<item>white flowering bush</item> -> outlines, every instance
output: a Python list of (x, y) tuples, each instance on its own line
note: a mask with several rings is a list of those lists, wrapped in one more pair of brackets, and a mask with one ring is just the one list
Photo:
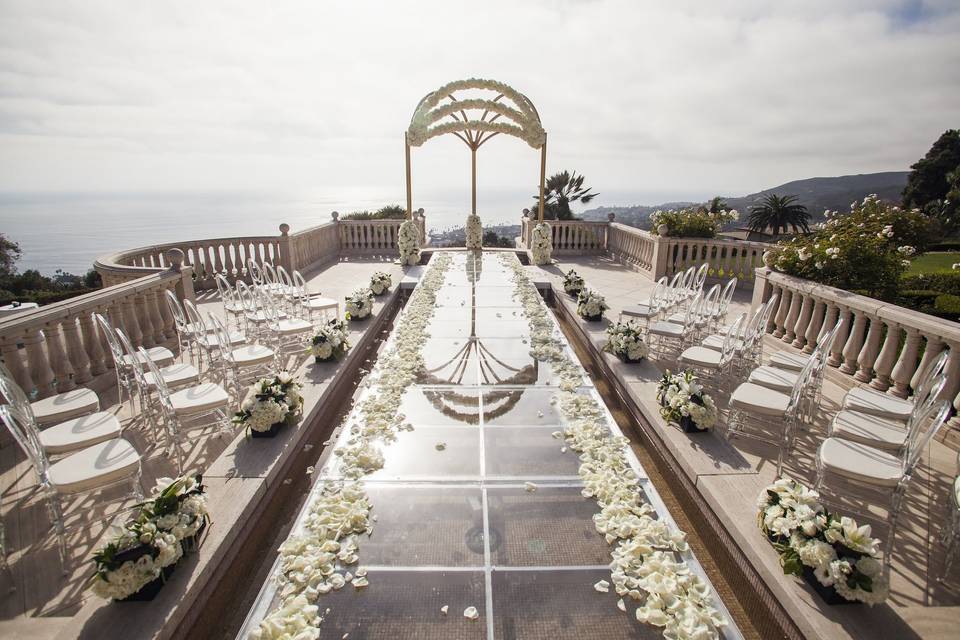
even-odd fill
[(573, 268), (564, 275), (563, 286), (566, 293), (577, 297), (582, 289), (583, 290), (585, 286), (585, 281)]
[(419, 229), (416, 223), (411, 220), (406, 220), (399, 226), (397, 242), (399, 255), (399, 261), (401, 265), (415, 265), (419, 264), (420, 258), (420, 249), (422, 242)]
[(758, 499), (758, 526), (771, 541), (778, 552), (784, 572), (814, 580), (831, 594), (849, 601), (863, 602), (871, 605), (882, 603), (888, 595), (889, 587), (883, 575), (882, 566), (877, 559), (880, 542), (874, 538), (869, 525), (858, 526), (855, 520), (829, 513), (819, 500), (819, 495), (801, 483), (788, 478), (781, 478), (763, 490)]
[(552, 230), (549, 224), (545, 222), (541, 222), (535, 226), (531, 234), (531, 244), (530, 249), (532, 262), (536, 265), (550, 264), (553, 249), (552, 240)]
[(482, 221), (478, 215), (472, 214), (467, 216), (465, 234), (465, 245), (467, 250), (478, 250), (482, 249), (482, 238), (483, 234)]
[(605, 298), (596, 291), (584, 288), (578, 295), (577, 313), (582, 318), (593, 321), (601, 318), (605, 310), (609, 308), (605, 301)]
[(608, 340), (602, 349), (627, 362), (637, 362), (648, 356), (649, 348), (643, 339), (643, 334), (641, 325), (633, 320), (625, 322), (618, 322), (608, 327), (606, 331)]
[(284, 423), (291, 422), (296, 418), (302, 407), (302, 398), (300, 392), (302, 385), (288, 371), (282, 371), (275, 375), (262, 378), (251, 386), (239, 410), (233, 417), (233, 423), (251, 430), (256, 433), (272, 432), (277, 427)]
[(664, 419), (677, 423), (686, 430), (710, 430), (718, 420), (719, 412), (711, 396), (705, 393), (695, 374), (690, 369), (674, 375), (667, 369), (657, 386), (657, 400), (661, 407), (660, 412)]
[(372, 313), (374, 294), (370, 288), (365, 287), (357, 290), (345, 298), (345, 307), (346, 311), (345, 316), (348, 320), (356, 320), (368, 317)]
[(346, 324), (342, 319), (332, 319), (319, 328), (318, 332), (313, 336), (309, 350), (317, 362), (325, 361), (333, 359), (339, 359), (348, 352), (351, 346), (348, 339)]
[(378, 271), (372, 274), (369, 287), (373, 294), (377, 296), (381, 295), (388, 290), (392, 285), (392, 277), (387, 273)]
[(721, 210), (714, 213), (704, 209), (689, 208), (676, 210), (659, 210), (651, 214), (652, 234), (660, 235), (660, 226), (667, 226), (665, 236), (672, 237), (696, 237), (711, 238), (715, 237), (725, 223), (738, 220), (740, 214), (735, 210)]

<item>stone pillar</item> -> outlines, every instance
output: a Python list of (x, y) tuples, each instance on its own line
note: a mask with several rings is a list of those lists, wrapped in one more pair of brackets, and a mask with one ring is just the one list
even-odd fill
[(791, 343), (796, 336), (795, 331), (797, 320), (800, 314), (800, 310), (803, 303), (804, 296), (798, 291), (794, 291), (791, 297), (791, 304), (786, 318), (784, 327), (786, 331), (781, 340), (786, 343)]
[(857, 360), (859, 367), (857, 372), (853, 377), (860, 382), (869, 382), (874, 376), (874, 369), (876, 360), (880, 345), (882, 327), (882, 323), (879, 318), (871, 315), (869, 328), (866, 341)]
[(800, 313), (794, 328), (795, 337), (792, 343), (792, 347), (799, 348), (804, 346), (806, 340), (805, 336), (810, 324), (814, 302), (812, 296), (806, 295), (803, 300)]
[(73, 370), (73, 379), (78, 384), (86, 383), (92, 379), (90, 362), (84, 346), (76, 319), (71, 318), (61, 322), (61, 327), (67, 355)]
[(38, 327), (30, 327), (26, 331), (23, 341), (25, 351), (26, 349), (28, 370), (33, 384), (23, 389), (29, 394), (35, 388), (39, 396), (44, 397), (50, 395), (54, 392), (54, 386), (55, 374), (49, 363), (44, 347), (44, 334)]
[(821, 329), (824, 323), (826, 310), (825, 309), (825, 303), (817, 300), (813, 303), (812, 311), (807, 324), (807, 329), (804, 335), (805, 344), (803, 348), (804, 353), (812, 353), (816, 346), (821, 333)]
[(300, 267), (295, 265), (291, 250), (291, 242), (289, 234), (290, 226), (286, 223), (282, 223), (278, 226), (281, 233), (278, 243), (279, 247), (279, 266), (281, 266), (286, 270), (288, 274), (292, 274), (293, 270)]
[(921, 337), (919, 331), (908, 326), (904, 326), (906, 337), (904, 345), (899, 358), (892, 372), (891, 378), (893, 383), (892, 395), (901, 398), (908, 398), (910, 391), (910, 379), (916, 365), (917, 355)]
[(857, 359), (860, 353), (863, 342), (863, 336), (867, 320), (866, 314), (861, 312), (856, 312), (851, 309), (850, 312), (854, 314), (853, 323), (849, 335), (842, 352), (844, 360), (840, 367), (840, 371), (846, 374), (854, 374), (857, 370)]
[(47, 356), (55, 377), (56, 392), (68, 391), (77, 387), (73, 377), (73, 369), (63, 345), (62, 326), (59, 321), (52, 321), (44, 326), (44, 332)]
[(852, 315), (850, 308), (837, 309), (841, 322), (832, 346), (830, 354), (827, 360), (827, 364), (832, 367), (840, 367), (844, 360), (843, 353), (851, 327)]
[(20, 336), (12, 335), (0, 338), (0, 357), (17, 384), (28, 393), (34, 386), (28, 371), (24, 366), (23, 357), (20, 347)]
[(885, 340), (882, 348), (874, 366), (876, 376), (870, 386), (881, 391), (886, 391), (891, 385), (892, 381), (890, 375), (896, 360), (897, 352), (899, 348), (900, 328), (898, 324), (891, 321), (885, 322), (887, 331)]
[(82, 313), (78, 320), (90, 367), (90, 372), (92, 376), (98, 376), (108, 371), (108, 366), (106, 360), (106, 355), (103, 350), (100, 335), (101, 331), (96, 323), (92, 313)]

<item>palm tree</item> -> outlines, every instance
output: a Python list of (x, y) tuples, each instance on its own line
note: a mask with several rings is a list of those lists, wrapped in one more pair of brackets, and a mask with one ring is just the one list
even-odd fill
[(721, 212), (730, 210), (728, 203), (720, 196), (716, 196), (699, 208), (706, 213), (716, 214)]
[(748, 224), (749, 230), (757, 232), (763, 232), (770, 227), (774, 236), (779, 235), (781, 227), (785, 232), (789, 226), (796, 233), (799, 229), (805, 233), (809, 232), (809, 213), (804, 205), (796, 204), (798, 197), (794, 195), (780, 197), (775, 194), (767, 194), (759, 205), (751, 206)]
[[(544, 219), (551, 219), (568, 220), (573, 218), (573, 214), (570, 208), (570, 203), (578, 201), (585, 205), (599, 194), (591, 193), (591, 188), (583, 188), (584, 176), (572, 172), (564, 171), (553, 175), (546, 181), (544, 193)], [(534, 198), (536, 202), (534, 212), (538, 211), (539, 203), (539, 196), (535, 194)]]

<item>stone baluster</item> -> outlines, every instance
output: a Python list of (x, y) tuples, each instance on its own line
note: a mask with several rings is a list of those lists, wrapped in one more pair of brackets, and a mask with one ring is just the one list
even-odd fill
[(879, 355), (874, 366), (876, 375), (870, 386), (881, 391), (885, 391), (892, 385), (891, 373), (897, 357), (897, 350), (899, 349), (900, 327), (898, 323), (891, 321), (884, 321), (887, 329), (886, 337)]
[(830, 354), (827, 360), (827, 364), (832, 367), (840, 367), (844, 361), (844, 357), (843, 352), (849, 335), (851, 330), (852, 314), (850, 309), (845, 307), (838, 311), (841, 323), (834, 340)]
[(911, 379), (911, 386), (914, 390), (919, 386), (922, 379), (927, 373), (935, 360), (943, 350), (944, 346), (943, 340), (938, 336), (927, 336), (926, 345), (922, 359)]
[(791, 343), (796, 336), (795, 331), (797, 320), (800, 314), (800, 310), (802, 306), (804, 296), (798, 291), (794, 291), (791, 297), (791, 302), (789, 311), (786, 318), (785, 325), (786, 332), (782, 338), (782, 342)]
[(792, 292), (782, 287), (781, 291), (781, 295), (775, 315), (775, 329), (772, 335), (776, 338), (782, 338), (785, 333), (786, 316), (791, 305)]
[(31, 327), (26, 330), (23, 340), (24, 349), (26, 350), (28, 370), (33, 384), (24, 390), (29, 392), (34, 388), (40, 396), (49, 395), (54, 392), (55, 373), (51, 367), (44, 348), (44, 335), (39, 327)]
[(81, 313), (78, 319), (81, 333), (89, 364), (89, 371), (92, 376), (98, 376), (106, 372), (108, 368), (106, 361), (106, 355), (102, 348), (100, 332), (92, 313)]
[(948, 341), (949, 353), (943, 374), (946, 378), (946, 384), (937, 398), (941, 400), (946, 399), (955, 402), (955, 397), (960, 389), (960, 345)]
[(87, 355), (76, 318), (71, 318), (60, 323), (67, 356), (73, 369), (73, 379), (75, 383), (80, 384), (86, 383), (92, 379), (91, 364)]
[(54, 321), (44, 325), (43, 331), (48, 361), (54, 374), (56, 391), (61, 392), (68, 391), (77, 387), (73, 377), (74, 370), (64, 348), (61, 322)]
[(161, 309), (165, 304), (159, 297), (162, 293), (162, 289), (153, 289), (145, 292), (146, 313), (150, 316), (151, 320), (153, 340), (155, 345), (162, 345), (167, 339), (164, 326), (164, 322)]
[(13, 335), (0, 338), (0, 357), (17, 384), (23, 389), (28, 392), (33, 388), (34, 384), (30, 377), (29, 373), (24, 366), (23, 357), (19, 345), (21, 336)]
[[(823, 320), (816, 338), (817, 342), (836, 326), (837, 322), (839, 310), (837, 306), (831, 302), (825, 302), (825, 308), (823, 316)], [(838, 337), (834, 339), (840, 339)]]
[(857, 370), (857, 359), (860, 354), (863, 343), (864, 333), (867, 321), (867, 317), (865, 313), (855, 311), (856, 310), (850, 310), (854, 317), (853, 324), (842, 352), (844, 361), (840, 367), (840, 371), (846, 374), (854, 374)]
[(909, 397), (911, 377), (917, 365), (917, 356), (921, 337), (919, 331), (908, 326), (904, 326), (906, 337), (903, 349), (891, 375), (893, 387), (889, 393), (900, 398)]
[[(785, 291), (780, 285), (774, 285), (771, 289), (770, 296), (773, 297), (774, 295), (778, 296), (777, 303), (776, 301), (777, 308), (769, 315), (765, 329), (765, 333), (771, 334), (777, 330), (777, 323), (776, 316), (784, 302)], [(766, 302), (766, 300), (762, 300), (762, 302)]]
[(147, 294), (139, 294), (134, 297), (134, 306), (139, 327), (141, 331), (141, 340), (140, 344), (146, 348), (157, 346), (154, 337), (153, 319), (151, 311), (147, 303)]
[(822, 301), (816, 300), (813, 305), (813, 309), (807, 324), (807, 329), (804, 336), (805, 344), (803, 348), (803, 353), (812, 353), (816, 345), (824, 320), (825, 305)]
[(857, 362), (859, 366), (854, 378), (861, 382), (869, 382), (874, 376), (874, 367), (879, 350), (883, 324), (880, 319), (874, 316), (869, 316), (870, 323), (866, 341), (857, 359)]
[(137, 306), (135, 300), (135, 296), (130, 295), (120, 301), (123, 321), (121, 325), (114, 324), (114, 328), (122, 328), (135, 348), (139, 346), (143, 345), (143, 336), (141, 332), (137, 316)]
[(800, 313), (797, 320), (794, 330), (795, 338), (792, 343), (792, 347), (799, 348), (804, 347), (805, 339), (805, 334), (809, 327), (814, 303), (812, 296), (806, 295), (803, 299)]

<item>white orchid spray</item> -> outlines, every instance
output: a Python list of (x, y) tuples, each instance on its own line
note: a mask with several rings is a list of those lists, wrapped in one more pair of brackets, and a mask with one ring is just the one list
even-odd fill
[(553, 247), (552, 240), (552, 228), (547, 222), (541, 222), (536, 225), (533, 230), (531, 236), (531, 244), (530, 249), (532, 262), (536, 265), (551, 264)]
[(466, 218), (465, 239), (465, 245), (468, 250), (478, 250), (482, 249), (482, 240), (483, 232), (482, 221), (478, 215), (472, 214)]

